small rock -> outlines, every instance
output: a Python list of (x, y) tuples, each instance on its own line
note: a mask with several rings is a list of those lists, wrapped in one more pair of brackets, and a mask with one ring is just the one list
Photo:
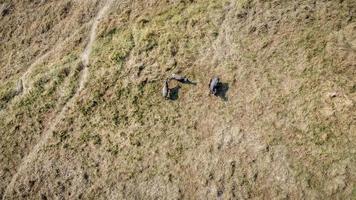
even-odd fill
[(326, 133), (322, 134), (321, 137), (322, 141), (326, 141), (328, 138), (328, 134)]
[(21, 79), (17, 82), (16, 89), (16, 94), (18, 94), (22, 93), (23, 89), (23, 81)]
[(338, 96), (338, 93), (336, 92), (332, 92), (327, 95), (331, 98), (334, 98)]
[(39, 195), (41, 196), (41, 200), (47, 200), (47, 196), (44, 194)]

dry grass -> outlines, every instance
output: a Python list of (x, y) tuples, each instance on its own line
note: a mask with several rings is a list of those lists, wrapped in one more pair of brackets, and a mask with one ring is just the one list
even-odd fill
[[(355, 143), (356, 139), (355, 109), (356, 41), (355, 3), (351, 0), (341, 2), (207, 1), (190, 2), (186, 1), (166, 3), (160, 1), (118, 2), (111, 9), (111, 14), (101, 22), (90, 60), (88, 84), (55, 128), (53, 135), (16, 179), (14, 189), (3, 198), (31, 198), (140, 199), (237, 199), (356, 199)], [(6, 31), (13, 29), (20, 33), (21, 29), (15, 26), (14, 18), (28, 12), (20, 6), (41, 10), (49, 16), (56, 16), (55, 1), (38, 4), (18, 1), (8, 15), (1, 17), (1, 23), (11, 27), (0, 31), (6, 35), (0, 52), (6, 52), (0, 61), (3, 83), (0, 88), (1, 179), (0, 196), (25, 157), (37, 143), (50, 122), (73, 94), (78, 86), (77, 61), (84, 46), (88, 28), (83, 29), (68, 47), (35, 66), (30, 76), (33, 87), (28, 94), (13, 96), (12, 92), (18, 79), (25, 70), (19, 65), (28, 65), (68, 36), (75, 27), (80, 28), (93, 17), (103, 3), (74, 3), (67, 13), (74, 13), (66, 18), (54, 17), (51, 23), (56, 24), (41, 37), (29, 30), (27, 46)], [(160, 95), (162, 80), (169, 75), (177, 72), (197, 81), (197, 85), (181, 85), (175, 100), (165, 101)], [(228, 88), (225, 98), (207, 96), (207, 86), (210, 76), (219, 75)], [(49, 46), (37, 54), (27, 53), (28, 49), (36, 50), (35, 37)], [(25, 57), (14, 62), (10, 58), (15, 55)], [(85, 14), (87, 18), (79, 23), (77, 17)], [(34, 21), (42, 16), (38, 15), (30, 15)], [(60, 35), (62, 39), (56, 43), (55, 34)], [(61, 24), (69, 24), (60, 32)]]

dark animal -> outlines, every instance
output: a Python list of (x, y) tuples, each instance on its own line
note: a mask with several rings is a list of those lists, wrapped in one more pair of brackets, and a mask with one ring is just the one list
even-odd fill
[(189, 79), (184, 76), (178, 75), (176, 74), (172, 74), (171, 78), (169, 79), (171, 80), (175, 80), (185, 84), (191, 84), (196, 85), (196, 82), (194, 81), (189, 80)]
[(220, 83), (220, 81), (218, 77), (214, 77), (210, 80), (209, 85), (210, 94), (217, 95), (218, 87)]
[(162, 90), (162, 94), (164, 98), (168, 99), (169, 97), (170, 90), (169, 87), (169, 81), (167, 78), (164, 82)]
[(184, 83), (189, 82), (189, 80), (184, 76), (179, 75), (175, 74), (172, 74), (171, 79)]

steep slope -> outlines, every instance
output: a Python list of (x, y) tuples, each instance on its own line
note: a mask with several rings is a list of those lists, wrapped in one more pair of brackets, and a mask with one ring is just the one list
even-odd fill
[[(353, 0), (340, 1), (214, 1), (153, 1), (114, 1), (105, 17), (99, 21), (93, 21), (106, 2), (74, 1), (69, 13), (81, 13), (89, 18), (77, 24), (75, 15), (64, 19), (58, 18), (52, 23), (69, 24), (67, 29), (51, 29), (42, 36), (22, 34), (28, 38), (36, 38), (49, 46), (47, 50), (33, 55), (26, 52), (37, 47), (34, 39), (23, 45), (8, 29), (0, 29), (7, 36), (1, 44), (1, 53), (11, 50), (5, 57), (10, 58), (16, 51), (25, 56), (16, 66), (3, 57), (0, 63), (2, 71), (0, 124), (1, 130), (1, 179), (0, 195), (5, 199), (21, 198), (150, 199), (287, 199), (355, 199), (356, 129), (355, 110), (356, 90), (356, 4)], [(57, 9), (54, 2), (19, 1), (12, 3), (1, 19), (1, 24), (6, 24), (20, 34), (22, 28), (13, 26), (11, 20), (28, 12), (24, 7), (32, 7), (47, 16), (55, 16)], [(160, 94), (163, 79), (172, 73), (184, 74), (196, 81), (197, 85), (171, 83), (174, 93), (172, 100), (164, 100)], [(90, 58), (86, 84), (81, 85), (82, 69), (79, 60), (87, 42), (93, 43), (93, 51), (86, 53)], [(218, 97), (209, 96), (207, 86), (212, 75), (220, 75), (224, 88)], [(28, 67), (34, 62), (28, 74), (29, 91), (19, 95), (10, 95)], [(78, 41), (47, 57), (40, 58), (72, 36), (68, 33), (77, 34), (72, 41)], [(85, 40), (93, 24), (97, 23), (96, 40)], [(63, 35), (59, 42), (55, 42), (54, 34)], [(51, 134), (41, 142), (52, 124)], [(32, 15), (34, 21), (41, 18), (41, 14)]]

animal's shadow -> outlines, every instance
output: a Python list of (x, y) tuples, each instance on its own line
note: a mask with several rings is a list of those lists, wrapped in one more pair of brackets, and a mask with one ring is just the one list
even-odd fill
[[(198, 84), (194, 81), (192, 81), (188, 79), (184, 80), (175, 80), (183, 84), (196, 85)], [(174, 80), (173, 78), (172, 80)]]
[(170, 94), (169, 99), (174, 101), (178, 99), (179, 97), (179, 91), (181, 87), (182, 86), (177, 85), (179, 86), (173, 87), (175, 88), (170, 89)]
[(227, 92), (229, 90), (229, 86), (228, 83), (219, 83), (217, 86), (217, 91), (216, 96), (220, 97), (223, 101), (228, 101)]

